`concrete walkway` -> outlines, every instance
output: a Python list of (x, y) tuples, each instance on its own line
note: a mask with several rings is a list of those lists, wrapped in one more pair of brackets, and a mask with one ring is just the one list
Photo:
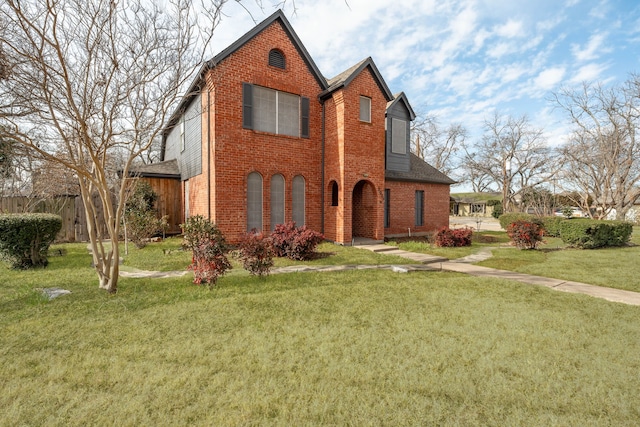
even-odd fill
[(451, 261), (445, 258), (403, 251), (391, 246), (378, 244), (380, 245), (361, 245), (356, 247), (382, 253), (391, 254), (425, 263), (433, 269), (463, 273), (479, 277), (489, 277), (512, 280), (527, 284), (543, 286), (559, 291), (584, 294), (614, 302), (640, 306), (640, 293), (592, 285), (583, 283), (543, 277), (473, 265), (472, 263), (478, 262), (491, 257), (491, 250), (496, 248), (484, 248), (477, 253), (466, 257)]

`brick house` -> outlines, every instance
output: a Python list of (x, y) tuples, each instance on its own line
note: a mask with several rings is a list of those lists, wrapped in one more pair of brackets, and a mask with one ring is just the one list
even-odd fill
[(449, 187), (454, 181), (410, 153), (410, 122), (415, 115), (404, 93), (392, 95), (371, 57), (366, 59), (332, 79), (325, 79), (282, 12), (277, 11), (205, 64), (166, 127), (162, 140), (161, 162), (146, 168), (145, 173), (152, 175), (155, 167), (161, 169), (164, 179), (181, 181), (182, 216), (203, 215), (216, 223), (231, 242), (235, 241), (252, 228), (268, 232), (277, 224), (292, 220), (324, 234), (328, 240), (350, 245), (356, 236), (379, 240), (387, 236), (426, 232), (448, 225)]

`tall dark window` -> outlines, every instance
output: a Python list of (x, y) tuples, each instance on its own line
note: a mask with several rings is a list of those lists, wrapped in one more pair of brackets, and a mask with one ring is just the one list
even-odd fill
[(301, 226), (305, 225), (305, 181), (302, 176), (298, 175), (293, 178), (292, 189), (292, 218), (297, 226)]
[(260, 232), (262, 231), (262, 177), (258, 172), (249, 173), (247, 184), (247, 232), (255, 229)]
[(285, 184), (284, 177), (278, 173), (271, 178), (270, 197), (271, 228), (272, 232), (278, 224), (283, 224), (285, 221)]
[(338, 206), (339, 202), (338, 185), (336, 181), (332, 181), (331, 186), (331, 206)]
[(390, 226), (390, 189), (385, 189), (384, 196), (384, 228), (389, 228)]
[(420, 226), (424, 225), (424, 191), (418, 189), (415, 193), (415, 225)]

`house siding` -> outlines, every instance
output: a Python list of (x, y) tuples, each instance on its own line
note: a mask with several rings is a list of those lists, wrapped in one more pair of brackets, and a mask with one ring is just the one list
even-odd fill
[(177, 159), (180, 172), (183, 180), (189, 179), (202, 173), (202, 117), (201, 96), (199, 95), (191, 103), (183, 115), (185, 126), (185, 146), (184, 151), (181, 151), (180, 136), (180, 123), (182, 119), (175, 125), (167, 136), (166, 143), (165, 160), (170, 160)]
[[(409, 156), (410, 150), (410, 116), (409, 112), (402, 102), (396, 102), (387, 112), (386, 146), (385, 148), (386, 156), (386, 169), (391, 170), (407, 172), (410, 170), (410, 160)], [(393, 118), (399, 119), (406, 122), (406, 150), (405, 154), (392, 153), (392, 142)]]

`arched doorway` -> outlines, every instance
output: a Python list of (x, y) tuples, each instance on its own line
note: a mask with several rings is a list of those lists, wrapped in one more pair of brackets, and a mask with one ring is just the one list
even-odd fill
[(359, 237), (374, 239), (376, 238), (377, 205), (376, 200), (376, 192), (375, 187), (370, 181), (362, 180), (357, 183), (353, 189), (352, 202), (352, 238)]

